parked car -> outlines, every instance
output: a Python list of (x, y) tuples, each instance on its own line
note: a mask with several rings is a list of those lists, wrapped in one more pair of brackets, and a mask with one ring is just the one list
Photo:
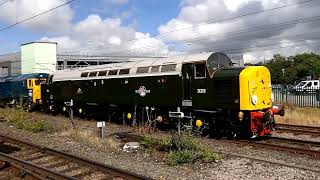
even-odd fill
[(303, 93), (314, 93), (318, 90), (320, 89), (320, 81), (318, 80), (305, 80), (303, 81), (302, 81), (292, 88), (292, 93), (298, 94)]

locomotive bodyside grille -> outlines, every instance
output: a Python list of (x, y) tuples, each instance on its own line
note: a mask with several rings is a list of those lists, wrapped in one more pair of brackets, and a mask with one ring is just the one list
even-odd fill
[(216, 101), (218, 104), (223, 103), (228, 103), (232, 102), (232, 80), (219, 80), (215, 82), (215, 86), (216, 94), (215, 92), (216, 97)]

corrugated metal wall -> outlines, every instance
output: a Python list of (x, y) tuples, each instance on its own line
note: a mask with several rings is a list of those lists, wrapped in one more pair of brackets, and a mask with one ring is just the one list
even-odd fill
[[(21, 74), (21, 55), (19, 51), (18, 53), (14, 53), (2, 55), (0, 55), (0, 77), (2, 77), (8, 75), (12, 75)], [(5, 69), (8, 68), (8, 70)], [(8, 74), (6, 72), (7, 70)]]

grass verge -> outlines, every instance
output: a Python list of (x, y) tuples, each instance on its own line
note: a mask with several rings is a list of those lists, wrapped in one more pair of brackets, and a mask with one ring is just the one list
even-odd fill
[(295, 107), (288, 107), (285, 111), (285, 115), (284, 117), (276, 116), (276, 123), (291, 124), (296, 125), (300, 125), (311, 126), (320, 127), (320, 108), (304, 107), (305, 108)]
[(165, 138), (160, 140), (149, 136), (145, 136), (142, 145), (145, 149), (153, 151), (154, 150), (166, 153), (167, 155), (167, 163), (173, 166), (186, 163), (194, 163), (199, 161), (202, 162), (218, 162), (222, 158), (220, 154), (213, 151), (210, 147), (206, 147), (201, 144), (199, 140), (195, 138), (191, 133), (185, 133), (181, 135), (174, 135), (170, 138)]
[(102, 139), (98, 136), (100, 135), (97, 130), (91, 129), (87, 129), (78, 128), (74, 129), (71, 129), (61, 132), (61, 136), (70, 138), (77, 141), (90, 146), (97, 147), (110, 147), (116, 149), (117, 149), (123, 145), (123, 144), (121, 141), (114, 137), (110, 136), (104, 137), (104, 139)]
[(0, 109), (0, 116), (4, 118), (7, 122), (12, 123), (15, 127), (19, 129), (23, 129), (34, 133), (38, 133), (44, 131), (50, 131), (52, 130), (52, 126), (46, 122), (42, 120), (36, 120), (29, 116), (29, 114), (22, 109), (18, 108), (19, 109)]

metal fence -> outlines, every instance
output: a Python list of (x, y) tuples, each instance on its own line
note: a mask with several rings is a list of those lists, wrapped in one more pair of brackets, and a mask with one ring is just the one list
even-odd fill
[(273, 86), (274, 99), (274, 103), (279, 104), (284, 104), (293, 106), (306, 107), (316, 107), (320, 108), (320, 88), (315, 88), (295, 87), (289, 87), (284, 85), (280, 85), (278, 86)]

